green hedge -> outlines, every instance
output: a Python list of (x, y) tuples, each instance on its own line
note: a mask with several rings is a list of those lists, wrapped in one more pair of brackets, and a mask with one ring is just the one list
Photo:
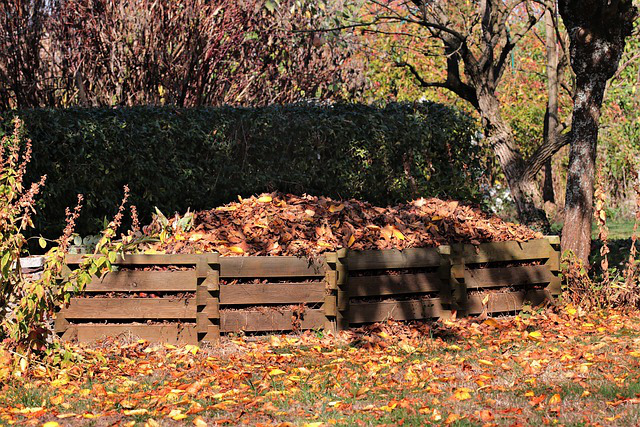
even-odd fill
[(242, 196), (273, 190), (326, 195), (341, 198), (359, 198), (383, 205), (413, 198), (406, 168), (408, 162), (421, 196), (440, 196), (472, 201), (478, 201), (478, 183), (483, 167), (482, 149), (474, 140), (477, 130), (473, 119), (453, 109), (433, 103), (419, 104), (392, 104), (382, 108), (351, 104), (330, 106), (304, 105), (271, 106), (260, 108), (212, 108), (184, 109), (153, 107), (54, 110), (48, 109), (13, 111), (2, 114), (2, 133), (7, 131), (11, 118), (17, 114), (24, 120), (27, 134), (33, 141), (34, 157), (29, 169), (31, 179), (47, 173), (48, 179), (35, 226), (45, 235), (54, 236), (63, 228), (64, 208), (74, 205), (77, 193), (85, 194), (86, 204), (77, 229), (82, 234), (95, 233), (102, 218), (112, 216), (121, 199), (123, 184), (130, 184), (133, 203), (137, 205), (144, 222), (155, 205), (165, 213), (214, 207)]

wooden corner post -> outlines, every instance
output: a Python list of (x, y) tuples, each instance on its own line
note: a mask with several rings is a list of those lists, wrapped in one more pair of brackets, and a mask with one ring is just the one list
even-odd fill
[(196, 267), (197, 275), (196, 302), (197, 309), (196, 320), (196, 327), (199, 343), (207, 342), (212, 343), (218, 343), (220, 338), (220, 331), (219, 292), (220, 288), (219, 283), (219, 254), (207, 254), (199, 257)]
[(451, 247), (447, 245), (442, 245), (437, 248), (438, 252), (440, 255), (440, 265), (438, 269), (439, 281), (440, 284), (438, 293), (442, 307), (442, 313), (440, 319), (447, 320), (452, 318), (453, 288), (451, 278)]
[(466, 283), (464, 278), (465, 272), (464, 248), (462, 244), (453, 244), (450, 248), (450, 283), (452, 294), (451, 309), (456, 311), (458, 317), (463, 317), (468, 315), (468, 293)]
[(560, 295), (562, 290), (561, 288), (562, 284), (559, 275), (560, 271), (561, 257), (560, 236), (545, 236), (551, 247), (550, 250), (549, 257), (545, 263), (549, 268), (554, 277), (552, 281), (548, 285), (547, 289), (552, 296), (556, 296)]
[(324, 330), (334, 332), (337, 330), (336, 318), (337, 314), (337, 271), (335, 270), (335, 266), (337, 259), (337, 253), (327, 253), (325, 260), (325, 281), (326, 285), (325, 290), (325, 295), (323, 307), (325, 317)]
[(335, 280), (335, 294), (335, 304), (337, 309), (335, 311), (335, 330), (344, 330), (349, 328), (349, 304), (348, 281), (348, 275), (347, 260), (348, 250), (345, 247), (332, 254), (327, 263), (334, 266), (328, 272), (330, 280)]

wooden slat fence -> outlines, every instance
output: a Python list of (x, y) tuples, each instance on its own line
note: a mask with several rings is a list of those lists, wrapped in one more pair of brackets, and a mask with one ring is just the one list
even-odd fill
[[(127, 255), (114, 262), (118, 270), (93, 280), (82, 294), (76, 296), (57, 314), (56, 331), (64, 339), (91, 341), (109, 336), (116, 337), (128, 336), (171, 343), (188, 343), (217, 342), (221, 334), (242, 332), (253, 333), (316, 329), (340, 330), (355, 325), (387, 320), (414, 320), (444, 318), (452, 316), (517, 312), (525, 303), (540, 304), (560, 293), (558, 240), (554, 237), (526, 242), (505, 242), (485, 243), (478, 246), (457, 244), (432, 248), (357, 252), (343, 249), (315, 260), (293, 257), (220, 257), (216, 254), (170, 255)], [(79, 264), (80, 256), (69, 256), (68, 265)]]

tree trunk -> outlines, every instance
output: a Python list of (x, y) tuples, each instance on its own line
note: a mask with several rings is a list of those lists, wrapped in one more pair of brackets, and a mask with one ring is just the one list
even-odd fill
[[(557, 137), (557, 129), (559, 124), (558, 115), (558, 54), (555, 27), (555, 22), (553, 12), (548, 9), (545, 13), (545, 29), (546, 59), (546, 67), (548, 94), (547, 106), (544, 123), (544, 134), (543, 136), (545, 144), (555, 144)], [(552, 174), (552, 163), (550, 158), (545, 162), (544, 171), (543, 194), (543, 201), (548, 202), (555, 203), (555, 199)]]
[(478, 94), (479, 111), (482, 117), (482, 123), (491, 146), (499, 161), (507, 182), (521, 222), (536, 230), (548, 232), (550, 228), (550, 224), (542, 207), (543, 203), (542, 196), (538, 183), (525, 174), (525, 162), (519, 150), (517, 150), (514, 136), (509, 124), (503, 119), (500, 113), (499, 102), (496, 97), (486, 91)]
[(570, 250), (580, 260), (586, 264), (590, 253), (595, 167), (600, 109), (607, 80), (605, 76), (594, 73), (577, 80), (572, 123), (573, 134), (571, 145), (566, 190), (564, 228), (562, 234), (562, 250)]
[(559, 8), (570, 38), (570, 50), (571, 64), (576, 76), (576, 90), (574, 97), (571, 144), (565, 203), (565, 219), (561, 243), (564, 251), (569, 250), (587, 266), (590, 251), (595, 167), (600, 112), (607, 80), (613, 76), (618, 67), (619, 61), (625, 46), (626, 39), (631, 33), (638, 10), (628, 1), (582, 0), (559, 0)]

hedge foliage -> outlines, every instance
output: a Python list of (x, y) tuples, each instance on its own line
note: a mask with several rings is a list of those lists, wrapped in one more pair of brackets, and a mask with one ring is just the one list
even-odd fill
[(320, 194), (340, 198), (359, 198), (383, 205), (405, 200), (417, 196), (438, 196), (478, 202), (484, 160), (482, 147), (474, 140), (477, 131), (474, 120), (456, 110), (437, 104), (420, 104), (392, 104), (382, 107), (347, 104), (328, 106), (302, 104), (256, 108), (233, 108), (229, 107), (186, 109), (151, 107), (52, 110), (44, 109), (13, 111), (2, 114), (2, 133), (10, 129), (10, 119), (17, 114), (24, 120), (27, 134), (33, 141), (34, 157), (28, 173), (32, 180), (44, 174), (49, 175), (35, 225), (43, 235), (54, 236), (63, 228), (64, 208), (74, 205), (77, 193), (84, 194), (86, 202), (77, 230), (83, 235), (98, 231), (102, 218), (112, 216), (122, 196), (122, 185), (128, 184), (143, 221), (147, 221), (154, 206), (166, 213), (215, 207), (236, 198), (265, 191), (280, 190), (285, 192)]

